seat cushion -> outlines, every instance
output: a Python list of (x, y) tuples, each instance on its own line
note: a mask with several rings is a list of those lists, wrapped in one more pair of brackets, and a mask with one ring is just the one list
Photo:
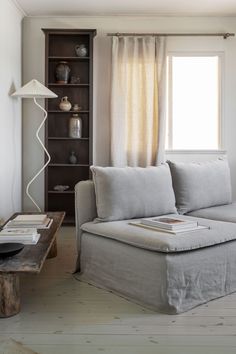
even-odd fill
[[(120, 221), (106, 222), (89, 222), (82, 225), (82, 230), (89, 233), (113, 239), (137, 247), (145, 249), (167, 253), (189, 251), (222, 243), (236, 239), (236, 224), (223, 222), (188, 216), (182, 216), (187, 220), (191, 220), (198, 221), (199, 225), (207, 226), (210, 229), (204, 229), (196, 231), (186, 232), (175, 235), (164, 232), (146, 229), (129, 224), (134, 221), (133, 219)], [(173, 217), (173, 214), (168, 215)]]
[(184, 214), (196, 210), (213, 206), (228, 204), (232, 202), (230, 172), (227, 160), (223, 159), (217, 159), (219, 160), (209, 162), (199, 163), (180, 163), (168, 162), (170, 167), (176, 199), (176, 205), (179, 213)]
[(205, 218), (215, 220), (224, 221), (229, 222), (236, 223), (236, 202), (230, 204), (219, 206), (201, 209), (188, 213), (188, 215), (197, 217), (201, 218)]
[(158, 215), (162, 215), (170, 213), (176, 213), (175, 200), (170, 171), (168, 164), (164, 164), (157, 167), (138, 168), (132, 167), (119, 168), (113, 167), (91, 167), (95, 188), (96, 200), (98, 219), (101, 221), (106, 221), (121, 220), (142, 217), (149, 217)]

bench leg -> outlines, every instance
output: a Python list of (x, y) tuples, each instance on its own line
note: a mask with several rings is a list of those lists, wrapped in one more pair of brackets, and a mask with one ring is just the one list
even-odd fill
[(19, 279), (19, 275), (18, 275), (14, 273), (0, 273), (0, 317), (9, 317), (17, 314), (20, 310), (20, 294)]
[(57, 243), (56, 238), (52, 245), (47, 256), (47, 258), (53, 258), (57, 256)]

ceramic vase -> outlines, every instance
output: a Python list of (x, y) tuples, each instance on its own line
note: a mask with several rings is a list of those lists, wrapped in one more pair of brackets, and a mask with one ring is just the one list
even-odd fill
[(70, 110), (72, 106), (70, 102), (68, 101), (68, 97), (66, 96), (64, 97), (63, 98), (62, 96), (61, 101), (59, 105), (60, 110), (65, 111), (70, 111)]
[(61, 84), (67, 84), (69, 81), (70, 72), (71, 70), (66, 61), (60, 61), (57, 65), (55, 71), (55, 73), (56, 83)]
[(82, 136), (82, 119), (77, 115), (79, 114), (73, 114), (69, 121), (69, 137), (74, 138), (81, 138)]
[(77, 112), (81, 110), (81, 106), (80, 106), (76, 103), (75, 103), (72, 108), (72, 110)]
[(75, 153), (75, 151), (71, 151), (70, 155), (69, 156), (69, 163), (72, 164), (76, 164), (77, 162), (77, 157)]
[(76, 53), (77, 56), (80, 57), (86, 57), (88, 53), (86, 46), (83, 44), (79, 44), (81, 45), (76, 45), (75, 49)]

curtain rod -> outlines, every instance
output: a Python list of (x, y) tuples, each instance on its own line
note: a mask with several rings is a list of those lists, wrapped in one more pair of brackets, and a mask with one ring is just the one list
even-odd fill
[(116, 32), (118, 33), (107, 33), (107, 36), (148, 36), (189, 36), (221, 36), (225, 39), (226, 39), (231, 36), (233, 36), (236, 34), (232, 33), (122, 33)]

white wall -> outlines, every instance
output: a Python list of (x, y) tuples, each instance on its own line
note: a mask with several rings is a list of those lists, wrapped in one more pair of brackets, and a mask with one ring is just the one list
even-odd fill
[(22, 141), (21, 102), (9, 96), (14, 91), (14, 87), (19, 87), (21, 84), (21, 23), (23, 15), (20, 12), (10, 0), (1, 0), (0, 5), (0, 73), (1, 71), (0, 82), (1, 114), (0, 115), (1, 126), (0, 133), (0, 159), (1, 163), (0, 178), (0, 217), (5, 219), (10, 216), (13, 212), (21, 210), (21, 201), (22, 203), (21, 188), (22, 180), (21, 175), (22, 169), (21, 165), (22, 159), (22, 153), (21, 149)]
[[(230, 17), (145, 17), (109, 16), (111, 17), (77, 17), (51, 18), (41, 17), (25, 18), (23, 28), (23, 79), (25, 83), (33, 77), (44, 83), (44, 36), (40, 28), (96, 28), (98, 33), (94, 44), (94, 163), (100, 165), (109, 165), (109, 89), (111, 48), (110, 43), (111, 39), (106, 36), (106, 32), (236, 32), (236, 18)], [(223, 104), (223, 144), (222, 148), (227, 150), (232, 173), (234, 194), (236, 198), (236, 141), (235, 137), (236, 125), (236, 101), (235, 97), (236, 87), (236, 38), (232, 37), (226, 40), (219, 37), (168, 37), (168, 50), (173, 51), (190, 49), (194, 51), (219, 51), (224, 53)], [(43, 162), (43, 156), (32, 135), (40, 121), (40, 114), (33, 106), (32, 102), (25, 102), (24, 107), (24, 184), (32, 176)], [(44, 202), (43, 193), (43, 175), (32, 188), (33, 193), (42, 207)], [(187, 159), (201, 159), (204, 155), (187, 155)], [(213, 159), (218, 155), (211, 154), (206, 157)], [(25, 207), (29, 208), (29, 203), (25, 199)], [(185, 155), (179, 157), (185, 159)]]

